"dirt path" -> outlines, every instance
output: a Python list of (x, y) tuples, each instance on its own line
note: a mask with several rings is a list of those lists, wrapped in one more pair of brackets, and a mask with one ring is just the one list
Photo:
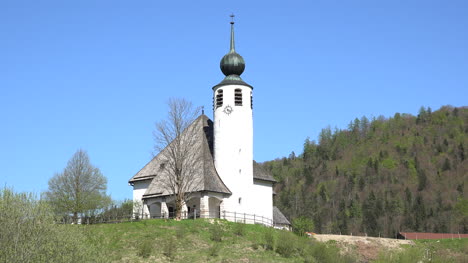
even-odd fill
[(401, 245), (412, 245), (415, 243), (410, 240), (405, 240), (385, 238), (367, 237), (359, 236), (337, 235), (322, 235), (319, 234), (311, 236), (315, 239), (322, 242), (326, 242), (332, 240), (336, 241), (338, 245), (346, 251), (353, 249), (360, 255), (365, 262), (376, 259), (381, 251), (386, 251), (390, 250), (399, 249)]

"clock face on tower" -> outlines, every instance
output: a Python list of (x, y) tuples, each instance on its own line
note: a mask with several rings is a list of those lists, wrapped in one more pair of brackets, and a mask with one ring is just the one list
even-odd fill
[(229, 105), (227, 105), (223, 110), (224, 113), (228, 115), (229, 115), (233, 112), (233, 108)]

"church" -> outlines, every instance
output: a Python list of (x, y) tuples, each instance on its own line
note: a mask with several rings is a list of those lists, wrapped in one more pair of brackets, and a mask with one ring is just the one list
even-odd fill
[[(190, 137), (196, 138), (196, 142), (191, 146), (198, 159), (191, 174), (196, 182), (189, 190), (190, 194), (182, 207), (182, 218), (222, 218), (230, 221), (273, 226), (280, 228), (289, 228), (290, 223), (277, 207), (273, 207), (273, 187), (276, 181), (272, 176), (253, 160), (253, 87), (242, 80), (240, 76), (245, 68), (244, 59), (235, 51), (234, 30), (234, 22), (231, 22), (231, 28), (230, 51), (221, 59), (220, 68), (225, 77), (221, 82), (213, 87), (213, 122), (203, 113), (195, 120), (189, 126), (184, 133), (188, 130), (194, 133)], [(164, 186), (167, 179), (164, 175), (165, 166), (164, 149), (157, 155), (128, 181), (133, 188), (133, 200), (137, 204), (134, 208), (135, 215), (142, 218), (168, 218), (174, 216), (175, 206), (175, 198), (171, 191)]]

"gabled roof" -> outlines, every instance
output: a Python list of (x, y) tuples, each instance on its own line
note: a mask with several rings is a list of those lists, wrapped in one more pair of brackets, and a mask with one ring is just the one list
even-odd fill
[[(193, 135), (199, 138), (195, 143), (193, 148), (193, 152), (196, 156), (197, 160), (200, 160), (194, 168), (194, 183), (190, 192), (209, 191), (230, 194), (232, 192), (228, 189), (219, 176), (215, 168), (213, 158), (213, 123), (207, 116), (203, 114), (195, 120), (184, 132), (191, 131), (195, 131)], [(134, 176), (130, 179), (130, 183), (142, 180), (152, 179), (150, 185), (142, 197), (148, 197), (168, 195), (171, 194), (161, 181), (165, 179), (164, 166), (164, 159), (166, 148), (156, 156), (142, 169)]]
[(253, 178), (257, 180), (269, 181), (270, 182), (276, 183), (276, 181), (270, 173), (264, 169), (261, 165), (254, 161), (253, 162)]
[[(194, 174), (196, 182), (191, 192), (204, 191), (208, 191), (231, 194), (231, 192), (221, 179), (218, 174), (214, 166), (213, 149), (214, 140), (213, 135), (213, 122), (205, 115), (203, 114), (190, 124), (190, 127), (186, 130), (195, 130), (197, 137), (202, 138), (197, 141), (193, 150), (195, 153), (200, 154), (199, 158), (200, 162), (196, 168)], [(151, 180), (151, 182), (143, 197), (149, 198), (150, 197), (168, 195), (170, 194), (162, 182), (164, 175), (165, 151), (169, 150), (166, 148), (157, 155), (129, 180), (129, 183), (134, 183), (138, 181)], [(275, 183), (276, 182), (269, 172), (264, 169), (261, 165), (253, 161), (253, 179)]]
[(291, 224), (288, 220), (279, 209), (275, 206), (273, 206), (273, 221), (274, 225), (280, 224), (283, 225), (291, 225)]

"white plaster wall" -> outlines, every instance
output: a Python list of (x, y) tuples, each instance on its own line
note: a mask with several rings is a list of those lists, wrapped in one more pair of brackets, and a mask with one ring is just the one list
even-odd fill
[(272, 224), (273, 214), (273, 196), (272, 183), (258, 180), (255, 180), (252, 186), (252, 190), (250, 194), (249, 199), (250, 208), (251, 213), (262, 216), (269, 219)]
[[(248, 207), (248, 197), (249, 193), (252, 189), (253, 171), (253, 125), (251, 103), (250, 95), (252, 90), (250, 87), (239, 85), (229, 85), (218, 87), (214, 92), (213, 100), (216, 100), (217, 90), (223, 89), (223, 106), (214, 109), (214, 152), (215, 166), (219, 175), (223, 181), (231, 191), (233, 195), (223, 200), (223, 209), (233, 212), (246, 213), (250, 212)], [(235, 89), (242, 89), (243, 106), (235, 106), (234, 99), (234, 93)], [(223, 111), (228, 104), (233, 110), (232, 114), (227, 114)], [(239, 197), (241, 201), (239, 204)]]
[[(146, 180), (144, 181), (140, 181), (134, 182), (133, 189), (133, 201), (140, 204), (139, 207), (134, 205), (134, 214), (137, 213), (141, 216), (144, 216), (144, 214), (149, 212), (147, 206), (143, 204), (142, 199), (143, 195), (146, 191), (150, 184), (151, 180)], [(140, 207), (140, 211), (138, 211), (138, 210)], [(143, 210), (142, 212), (141, 210), (142, 208)]]

